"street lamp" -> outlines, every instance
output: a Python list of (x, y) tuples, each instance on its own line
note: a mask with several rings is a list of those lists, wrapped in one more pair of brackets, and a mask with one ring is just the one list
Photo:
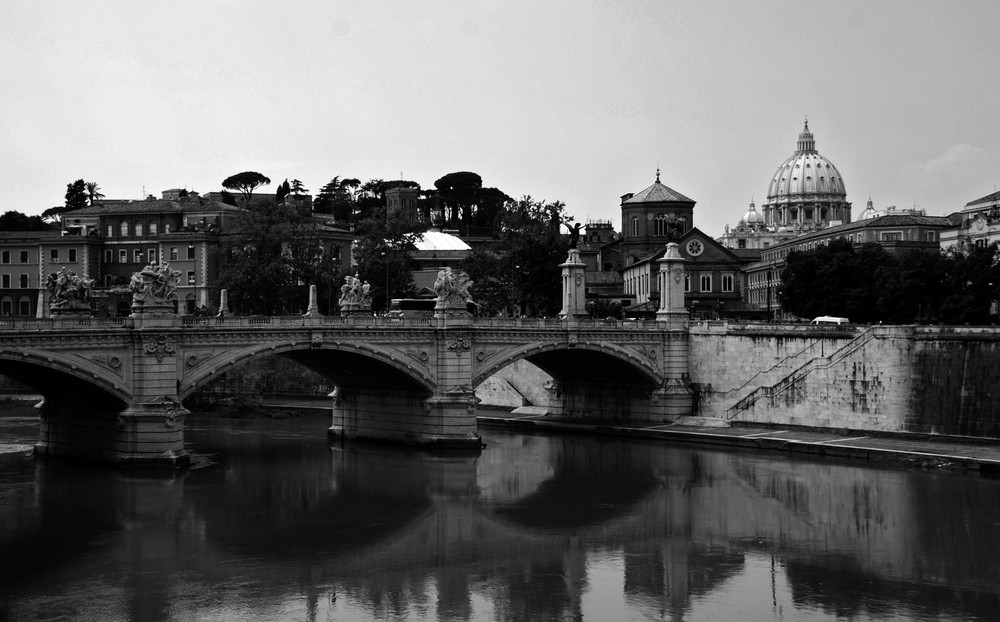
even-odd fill
[(385, 314), (388, 315), (390, 308), (389, 278), (389, 256), (387, 250), (382, 250), (381, 255), (383, 258), (385, 269)]
[(510, 314), (512, 318), (516, 317), (515, 287), (515, 271), (520, 269), (520, 265), (513, 265), (511, 269), (510, 290), (511, 310), (511, 314)]

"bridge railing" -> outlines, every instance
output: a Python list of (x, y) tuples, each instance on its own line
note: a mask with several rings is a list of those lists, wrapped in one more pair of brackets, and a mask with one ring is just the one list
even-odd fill
[[(362, 315), (309, 317), (303, 316), (241, 316), (227, 315), (222, 317), (214, 316), (181, 316), (177, 318), (181, 327), (217, 328), (249, 328), (323, 326), (328, 327), (433, 328), (445, 325), (445, 321), (430, 317), (407, 317)], [(523, 318), (471, 318), (474, 326), (487, 328), (560, 329), (570, 327), (587, 330), (616, 329), (625, 329), (654, 331), (663, 329), (662, 323), (652, 320), (622, 320), (586, 318), (574, 319), (570, 322), (557, 318)], [(128, 317), (79, 317), (64, 316), (46, 318), (0, 317), (0, 330), (23, 331), (63, 330), (80, 327), (107, 328), (131, 326)]]
[(60, 317), (38, 318), (16, 317), (6, 317), (0, 318), (0, 330), (27, 331), (32, 331), (88, 327), (103, 328), (125, 326), (127, 317), (118, 317), (62, 316)]

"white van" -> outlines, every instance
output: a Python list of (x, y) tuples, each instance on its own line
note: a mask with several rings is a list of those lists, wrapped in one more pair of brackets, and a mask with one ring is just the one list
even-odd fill
[(816, 325), (843, 325), (851, 323), (847, 318), (828, 316), (820, 316), (813, 319), (809, 324)]

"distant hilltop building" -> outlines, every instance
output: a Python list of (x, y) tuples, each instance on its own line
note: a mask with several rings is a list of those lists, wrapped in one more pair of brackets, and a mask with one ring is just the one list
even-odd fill
[(768, 185), (767, 199), (758, 212), (753, 202), (735, 227), (726, 226), (725, 233), (718, 241), (728, 248), (763, 249), (794, 238), (805, 233), (851, 222), (851, 204), (847, 201), (844, 180), (834, 164), (816, 150), (814, 137), (806, 121), (798, 139), (795, 152), (778, 166)]

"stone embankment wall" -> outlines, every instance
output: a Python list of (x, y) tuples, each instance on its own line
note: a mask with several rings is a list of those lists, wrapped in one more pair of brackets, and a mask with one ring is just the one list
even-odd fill
[(763, 423), (878, 431), (931, 433), (992, 437), (1000, 437), (1000, 406), (996, 399), (1000, 384), (1000, 329), (969, 327), (917, 327), (913, 326), (829, 327), (705, 323), (692, 326), (690, 366), (695, 415), (724, 419), (734, 423)]

